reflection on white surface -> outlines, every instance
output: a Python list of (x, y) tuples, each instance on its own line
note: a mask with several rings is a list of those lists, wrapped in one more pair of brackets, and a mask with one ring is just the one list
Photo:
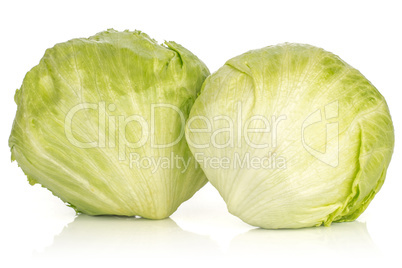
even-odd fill
[(271, 230), (255, 229), (249, 231), (234, 238), (230, 244), (229, 254), (237, 256), (242, 255), (246, 256), (287, 257), (291, 256), (302, 257), (341, 257), (375, 257), (380, 255), (380, 253), (370, 236), (367, 230), (366, 223), (355, 221), (356, 222), (335, 223), (328, 227), (318, 227), (299, 229)]
[(74, 221), (67, 225), (60, 234), (55, 237), (52, 245), (48, 247), (42, 252), (36, 252), (34, 257), (61, 257), (88, 258), (111, 257), (126, 257), (130, 258), (143, 257), (154, 257), (158, 258), (180, 256), (184, 257), (199, 256), (200, 254), (215, 255), (219, 252), (215, 243), (207, 237), (184, 231), (171, 219), (157, 220), (148, 220), (140, 218), (128, 217), (98, 216), (89, 216), (80, 214), (76, 217)]
[[(334, 224), (330, 227), (321, 227), (290, 230), (274, 230), (254, 229), (239, 235), (234, 233), (231, 238), (226, 237), (229, 241), (219, 241), (219, 234), (201, 235), (182, 230), (172, 219), (160, 220), (156, 221), (130, 217), (122, 217), (104, 216), (98, 217), (79, 215), (74, 221), (67, 225), (59, 235), (55, 236), (53, 243), (42, 252), (35, 252), (34, 257), (52, 257), (97, 258), (102, 257), (153, 258), (176, 257), (182, 258), (203, 257), (225, 257), (236, 258), (240, 257), (273, 258), (281, 258), (286, 256), (305, 257), (371, 257), (381, 255), (366, 229), (366, 223), (356, 221), (348, 223)], [(231, 240), (230, 245), (226, 248), (222, 246)]]

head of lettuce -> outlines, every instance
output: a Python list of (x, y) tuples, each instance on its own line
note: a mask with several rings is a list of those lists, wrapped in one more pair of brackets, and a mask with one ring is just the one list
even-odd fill
[(13, 159), (17, 161), (31, 184), (39, 183), (78, 211), (92, 215), (136, 215), (152, 219), (160, 219), (170, 216), (182, 202), (188, 199), (207, 182), (201, 169), (196, 166), (184, 137), (184, 123), (203, 82), (209, 74), (207, 67), (192, 53), (175, 42), (165, 42), (162, 46), (142, 32), (108, 30), (87, 38), (74, 39), (48, 49), (38, 65), (27, 73), (21, 87), (14, 96), (18, 107), (9, 142)]
[(394, 136), (392, 121), (385, 99), (369, 81), (358, 71), (333, 54), (314, 46), (289, 43), (251, 51), (231, 59), (216, 72), (207, 78), (190, 114), (186, 129), (187, 141), (195, 157), (209, 180), (218, 190), (226, 202), (230, 212), (250, 224), (265, 228), (297, 228), (324, 225), (328, 226), (333, 222), (352, 221), (362, 213), (382, 186), (393, 150)]

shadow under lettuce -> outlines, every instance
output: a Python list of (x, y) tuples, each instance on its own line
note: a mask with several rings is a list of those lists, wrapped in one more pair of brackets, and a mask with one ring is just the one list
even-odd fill
[(318, 227), (299, 229), (285, 229), (275, 230), (253, 229), (245, 233), (236, 236), (231, 242), (228, 255), (238, 256), (257, 256), (288, 258), (292, 256), (306, 258), (312, 257), (316, 258), (323, 257), (337, 257), (355, 258), (363, 257), (365, 258), (369, 256), (374, 257), (382, 255), (377, 247), (371, 238), (364, 222), (354, 221), (356, 222), (335, 223), (328, 227)]
[(55, 236), (53, 243), (42, 252), (35, 252), (33, 256), (41, 258), (108, 258), (120, 257), (127, 258), (155, 258), (178, 257), (183, 258), (204, 255), (216, 256), (220, 254), (218, 247), (209, 237), (196, 234), (182, 230), (173, 220), (169, 218), (162, 220), (149, 220), (141, 218), (108, 216), (88, 216), (80, 213), (75, 220), (66, 226), (59, 235)]

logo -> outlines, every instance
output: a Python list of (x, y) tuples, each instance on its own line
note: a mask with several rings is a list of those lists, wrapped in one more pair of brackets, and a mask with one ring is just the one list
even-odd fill
[[(323, 109), (319, 109), (310, 114), (304, 121), (301, 128), (302, 142), (305, 149), (313, 156), (324, 163), (329, 165), (333, 167), (337, 167), (339, 163), (339, 124), (337, 120), (339, 112), (339, 105), (337, 100), (326, 105)], [(321, 127), (325, 128), (325, 148), (323, 152), (313, 148), (311, 145), (307, 144), (306, 131), (312, 127)]]

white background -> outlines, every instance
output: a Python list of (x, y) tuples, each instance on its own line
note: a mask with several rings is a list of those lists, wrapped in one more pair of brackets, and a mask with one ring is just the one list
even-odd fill
[[(243, 1), (165, 1), (160, 3), (149, 1), (2, 1), (0, 8), (0, 37), (1, 165), (0, 204), (1, 208), (0, 233), (0, 267), (15, 267), (20, 262), (31, 267), (89, 266), (131, 266), (164, 264), (164, 266), (249, 266), (259, 261), (261, 265), (273, 267), (290, 265), (304, 267), (352, 266), (377, 267), (381, 265), (397, 267), (402, 264), (401, 199), (402, 193), (401, 164), (401, 84), (402, 68), (401, 37), (402, 15), (398, 1)], [(328, 228), (322, 227), (297, 230), (260, 230), (249, 226), (227, 212), (225, 204), (215, 189), (209, 183), (190, 200), (184, 203), (169, 219), (161, 221), (138, 220), (127, 218), (76, 216), (74, 212), (44, 188), (29, 185), (24, 175), (15, 162), (10, 164), (10, 155), (7, 143), (16, 109), (13, 99), (15, 89), (19, 88), (26, 72), (38, 63), (46, 48), (76, 37), (87, 37), (108, 28), (142, 30), (158, 41), (174, 40), (195, 53), (214, 72), (230, 58), (249, 50), (284, 42), (308, 43), (331, 51), (362, 72), (379, 90), (387, 100), (395, 126), (396, 146), (385, 184), (364, 214), (354, 223), (335, 224)]]

